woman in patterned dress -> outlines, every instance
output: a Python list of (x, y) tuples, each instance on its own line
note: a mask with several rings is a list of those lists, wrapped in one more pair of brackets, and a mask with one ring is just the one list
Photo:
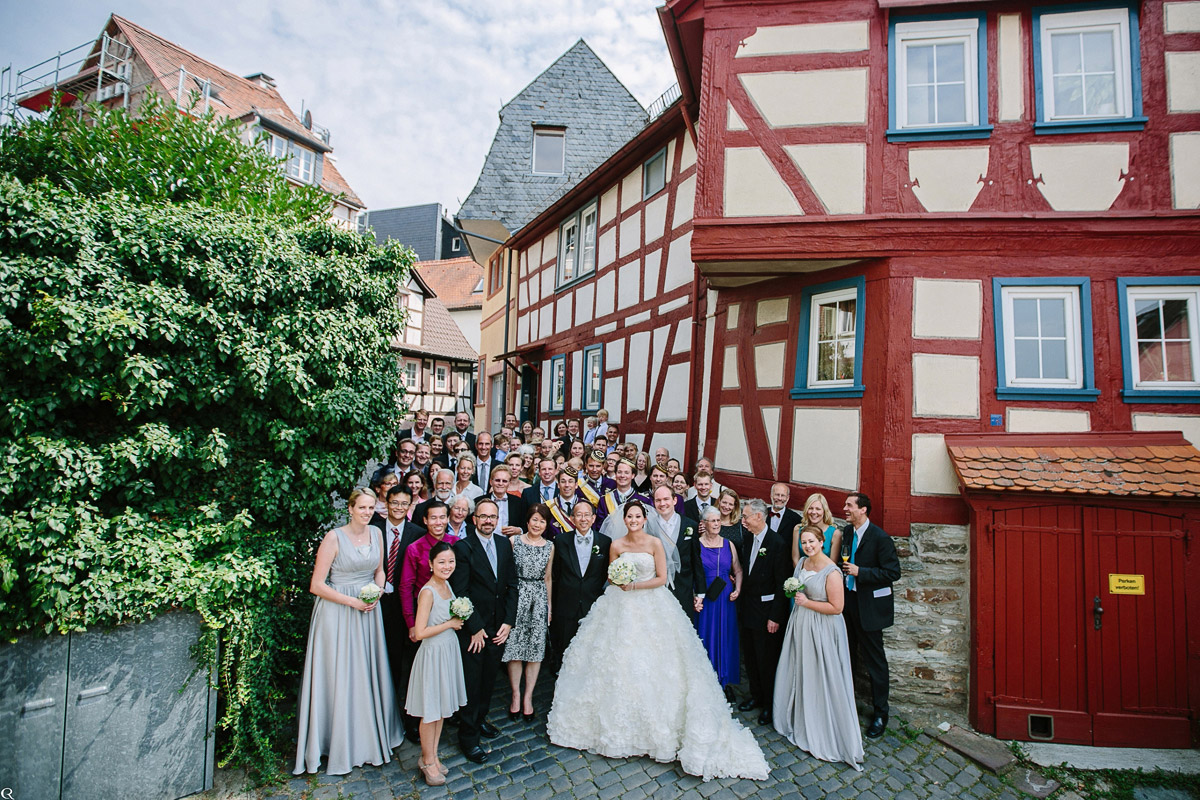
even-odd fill
[[(517, 619), (506, 643), (502, 660), (507, 663), (512, 695), (509, 712), (510, 720), (522, 714), (528, 723), (535, 718), (532, 699), (544, 654), (550, 616), (551, 578), (553, 547), (544, 535), (550, 525), (551, 513), (546, 504), (537, 504), (530, 511), (526, 523), (527, 533), (513, 537), (513, 553), (519, 579)], [(522, 672), (525, 678), (525, 688), (523, 698), (521, 691)]]

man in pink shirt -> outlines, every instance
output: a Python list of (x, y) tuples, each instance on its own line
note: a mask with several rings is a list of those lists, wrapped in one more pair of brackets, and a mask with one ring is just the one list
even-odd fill
[[(400, 596), (402, 611), (409, 633), (410, 639), (415, 642), (415, 622), (416, 596), (419, 591), (431, 578), (432, 573), (429, 556), (431, 548), (441, 540), (451, 544), (458, 541), (458, 537), (447, 533), (448, 517), (448, 506), (444, 503), (434, 499), (428, 503), (425, 509), (425, 518), (426, 534), (411, 544), (405, 552), (400, 581)], [(402, 687), (396, 687), (399, 693)]]

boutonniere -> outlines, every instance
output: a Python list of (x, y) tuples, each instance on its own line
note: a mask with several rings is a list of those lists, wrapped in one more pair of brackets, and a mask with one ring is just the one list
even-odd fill
[(767, 553), (767, 549), (764, 547), (760, 547), (758, 554), (760, 557), (764, 557)]
[(600, 555), (600, 550), (598, 546), (599, 545), (593, 545), (592, 549), (592, 553), (594, 557)]
[(684, 539), (689, 539), (692, 537), (694, 530), (690, 526), (685, 529), (684, 534)]

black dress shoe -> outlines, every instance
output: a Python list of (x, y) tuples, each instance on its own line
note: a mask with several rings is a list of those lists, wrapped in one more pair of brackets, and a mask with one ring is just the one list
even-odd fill
[(737, 707), (738, 711), (745, 712), (749, 711), (757, 707), (757, 702), (752, 698), (748, 698), (741, 702)]
[(477, 745), (471, 748), (463, 750), (463, 754), (466, 759), (474, 763), (483, 764), (489, 760), (489, 752), (482, 749), (480, 746)]
[(500, 732), (494, 725), (484, 720), (480, 725), (479, 731), (482, 737), (491, 739), (499, 736)]
[(885, 714), (881, 716), (875, 716), (872, 721), (866, 732), (868, 738), (876, 739), (882, 736), (887, 726), (888, 718)]
[(764, 710), (760, 715), (758, 719), (758, 724), (763, 725), (771, 725), (773, 720), (772, 712), (769, 710)]
[(734, 704), (736, 700), (732, 686), (728, 685), (724, 687), (724, 695), (728, 703)]

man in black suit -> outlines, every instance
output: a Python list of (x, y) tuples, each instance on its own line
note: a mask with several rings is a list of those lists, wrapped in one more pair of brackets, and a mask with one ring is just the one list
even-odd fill
[(740, 556), (744, 571), (741, 593), (737, 601), (737, 607), (743, 657), (750, 685), (750, 697), (738, 706), (742, 712), (761, 706), (760, 724), (771, 725), (775, 675), (783, 643), (784, 628), (788, 612), (787, 598), (783, 591), (783, 583), (792, 573), (790, 550), (780, 535), (770, 530), (767, 521), (767, 506), (761, 499), (750, 499), (742, 507), (742, 524), (745, 530)]
[(452, 431), (445, 436), (443, 449), (441, 453), (434, 457), (434, 463), (456, 472), (457, 466), (458, 450), (461, 442), (461, 438), (457, 433)]
[(521, 533), (527, 514), (527, 508), (521, 496), (508, 491), (511, 481), (511, 469), (506, 465), (500, 464), (491, 472), (491, 494), (485, 496), (497, 503), (499, 519), (496, 529), (502, 534), (510, 538)]
[(801, 514), (787, 507), (790, 497), (790, 487), (785, 483), (774, 483), (771, 489), (771, 506), (768, 516), (768, 524), (771, 529), (781, 535), (785, 542), (790, 546), (795, 528), (803, 521)]
[(470, 417), (466, 412), (457, 412), (454, 419), (455, 432), (457, 433), (462, 441), (466, 442), (472, 451), (475, 452), (476, 436), (473, 432), (469, 430), (471, 422)]
[(663, 545), (666, 555), (668, 574), (668, 587), (678, 600), (690, 619), (694, 621), (704, 590), (704, 571), (700, 560), (698, 523), (693, 519), (681, 516), (676, 511), (676, 497), (671, 487), (663, 485), (653, 491), (653, 502), (656, 513), (647, 520), (646, 530), (659, 538)]
[(553, 545), (555, 549), (551, 576), (554, 589), (552, 599), (550, 638), (555, 651), (555, 661), (560, 663), (563, 654), (578, 630), (580, 623), (606, 587), (611, 538), (592, 530), (595, 517), (593, 507), (585, 500), (579, 500), (572, 509), (571, 519), (575, 531), (557, 537)]
[(411, 641), (403, 614), (399, 590), (401, 568), (407, 547), (426, 533), (426, 529), (406, 519), (412, 496), (409, 489), (401, 484), (389, 489), (387, 496), (388, 517), (376, 514), (369, 523), (384, 532), (385, 580), (384, 594), (379, 601), (395, 696), (403, 718), (406, 738), (419, 745), (418, 720), (404, 713), (404, 699), (411, 670), (418, 644)]
[(414, 422), (411, 428), (400, 431), (397, 437), (398, 441), (410, 439), (416, 443), (429, 441), (433, 434), (428, 428), (429, 418), (429, 411), (422, 409), (418, 409), (414, 415)]
[(870, 522), (871, 501), (865, 493), (857, 492), (847, 496), (843, 511), (848, 523), (844, 530), (842, 542), (849, 543), (851, 558), (841, 566), (846, 578), (845, 615), (852, 669), (856, 670), (860, 655), (865, 664), (870, 681), (873, 705), (872, 721), (866, 733), (869, 738), (879, 738), (886, 728), (889, 714), (889, 673), (882, 631), (894, 624), (894, 597), (892, 585), (901, 575), (899, 559), (892, 539), (878, 526)]
[(537, 466), (539, 481), (524, 490), (521, 497), (525, 504), (527, 511), (539, 503), (550, 503), (558, 492), (557, 477), (558, 471), (557, 462), (553, 459), (547, 458), (539, 460)]
[(704, 514), (708, 507), (717, 505), (717, 498), (712, 492), (712, 475), (707, 472), (697, 472), (694, 476), (692, 490), (688, 491), (689, 496), (684, 505), (684, 515), (697, 520), (703, 520)]
[(511, 544), (504, 536), (494, 534), (499, 514), (495, 502), (481, 497), (475, 508), (475, 534), (453, 544), (457, 562), (450, 584), (456, 596), (469, 598), (474, 606), (473, 612), (458, 632), (461, 649), (468, 702), (460, 711), (459, 744), (466, 758), (476, 763), (485, 763), (490, 753), (480, 746), (480, 735), (490, 739), (500, 733), (486, 718), (505, 643), (516, 619), (518, 590), (517, 574)]
[(476, 438), (475, 448), (477, 456), (475, 470), (475, 483), (482, 488), (489, 488), (491, 471), (494, 467), (499, 466), (504, 462), (495, 459), (492, 451), (493, 441), (492, 435), (486, 431), (480, 433)]

